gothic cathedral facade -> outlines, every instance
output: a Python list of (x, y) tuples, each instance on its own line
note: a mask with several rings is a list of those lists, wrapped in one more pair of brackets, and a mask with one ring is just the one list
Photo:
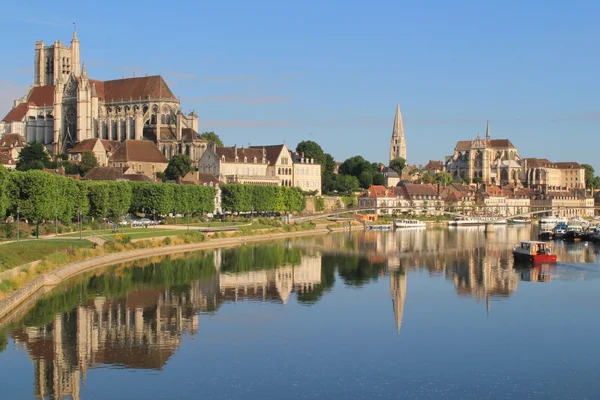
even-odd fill
[(189, 155), (194, 161), (199, 159), (208, 144), (198, 136), (198, 115), (193, 112), (186, 114), (182, 112), (179, 99), (175, 96), (161, 76), (146, 76), (104, 81), (90, 79), (80, 57), (80, 44), (75, 32), (69, 47), (57, 40), (48, 47), (41, 41), (35, 42), (34, 81), (27, 94), (14, 102), (13, 108), (0, 123), (0, 135), (8, 132), (21, 134), (27, 142), (40, 141), (54, 154), (66, 153), (79, 142), (95, 138), (122, 142), (126, 140), (152, 140), (167, 157), (182, 153)]

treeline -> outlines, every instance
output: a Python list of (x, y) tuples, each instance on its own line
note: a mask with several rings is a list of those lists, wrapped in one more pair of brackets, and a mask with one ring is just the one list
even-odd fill
[[(200, 215), (213, 212), (215, 208), (215, 189), (209, 186), (119, 181), (77, 181), (70, 178), (37, 170), (8, 172), (0, 166), (0, 219), (9, 216), (32, 222), (57, 219), (66, 222), (76, 220), (79, 214), (96, 218), (119, 218), (129, 213), (140, 213), (164, 215), (174, 212), (189, 215)], [(304, 193), (297, 187), (274, 187), (231, 184), (222, 186), (222, 211), (237, 212), (285, 212), (302, 211), (305, 207)]]
[(305, 207), (305, 198), (301, 189), (296, 187), (270, 186), (261, 186), (233, 184), (221, 185), (222, 195), (222, 205), (223, 211), (238, 212), (250, 212), (254, 211), (267, 212), (286, 212), (303, 211)]
[(120, 181), (77, 181), (70, 178), (37, 170), (8, 172), (0, 167), (0, 217), (10, 216), (34, 222), (57, 218), (64, 222), (75, 220), (80, 212), (84, 216), (90, 216), (96, 218), (119, 218), (129, 213), (153, 213), (164, 215), (173, 212), (189, 214), (205, 214), (214, 210), (215, 188), (206, 186)]

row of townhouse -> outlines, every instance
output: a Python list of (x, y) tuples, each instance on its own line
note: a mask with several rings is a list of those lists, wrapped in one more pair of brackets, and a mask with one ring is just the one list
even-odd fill
[(454, 183), (446, 186), (408, 183), (404, 182), (395, 187), (373, 186), (358, 196), (358, 206), (362, 208), (374, 208), (378, 214), (403, 213), (417, 215), (440, 215), (445, 212), (466, 215), (481, 215), (508, 216), (541, 212), (545, 210), (553, 210), (545, 213), (560, 216), (572, 217), (577, 216), (590, 217), (594, 216), (594, 198), (582, 191), (542, 193), (532, 189), (509, 186), (502, 187), (482, 185), (479, 189), (473, 186)]

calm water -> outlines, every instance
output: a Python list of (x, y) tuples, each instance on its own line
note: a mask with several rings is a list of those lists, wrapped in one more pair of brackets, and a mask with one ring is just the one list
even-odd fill
[(399, 232), (343, 233), (271, 244), (145, 260), (118, 266), (68, 282), (0, 328), (0, 399), (56, 398), (97, 399), (509, 399), (600, 399), (600, 246), (556, 243), (560, 264), (534, 269), (514, 269), (510, 251), (513, 245), (534, 236), (530, 227), (502, 227), (489, 234), (475, 228)]

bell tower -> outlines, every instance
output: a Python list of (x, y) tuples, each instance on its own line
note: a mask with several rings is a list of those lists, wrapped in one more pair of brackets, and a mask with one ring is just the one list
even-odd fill
[(390, 161), (400, 157), (406, 160), (406, 144), (404, 131), (402, 117), (399, 105), (397, 105), (391, 141), (390, 144)]

